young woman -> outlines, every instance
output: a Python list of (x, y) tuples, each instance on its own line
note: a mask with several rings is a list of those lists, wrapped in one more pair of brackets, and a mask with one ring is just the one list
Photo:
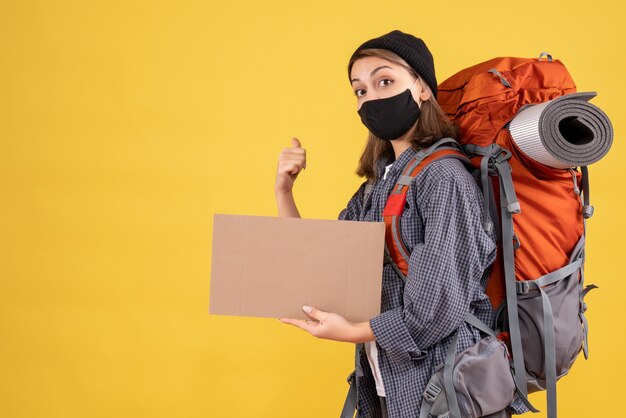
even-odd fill
[[(483, 229), (482, 196), (473, 178), (459, 160), (447, 158), (430, 163), (411, 181), (400, 223), (401, 234), (410, 253), (408, 274), (405, 279), (390, 262), (383, 267), (381, 314), (364, 323), (350, 323), (339, 315), (305, 306), (304, 310), (311, 319), (307, 321), (281, 318), (283, 322), (297, 326), (317, 337), (358, 344), (356, 361), (364, 373), (356, 376), (358, 417), (380, 417), (403, 418), (419, 416), (424, 390), (436, 367), (443, 362), (454, 334), (458, 330), (457, 352), (464, 350), (482, 338), (477, 330), (463, 321), (469, 312), (491, 326), (493, 321), (491, 306), (484, 292), (489, 267), (496, 257), (494, 240)], [(437, 86), (432, 55), (422, 40), (398, 30), (363, 43), (353, 54), (348, 65), (348, 75), (355, 95), (358, 114), (370, 132), (360, 159), (357, 174), (366, 178), (339, 216), (339, 220), (380, 221), (389, 195), (405, 167), (419, 151), (445, 137), (455, 137), (455, 129), (436, 102)], [(306, 151), (295, 137), (291, 147), (283, 150), (279, 157), (275, 188), (279, 217), (300, 217), (291, 189), (298, 175), (306, 166)], [(371, 193), (364, 199), (367, 184), (371, 186)]]

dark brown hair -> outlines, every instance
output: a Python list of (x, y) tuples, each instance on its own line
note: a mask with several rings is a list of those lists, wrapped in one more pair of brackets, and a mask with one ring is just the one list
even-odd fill
[[(457, 138), (457, 128), (447, 117), (432, 94), (430, 99), (422, 102), (420, 107), (421, 113), (417, 121), (417, 125), (411, 140), (411, 147), (417, 150), (428, 147), (438, 140), (445, 137)], [(360, 158), (356, 174), (361, 177), (365, 177), (372, 183), (377, 180), (376, 162), (383, 157), (393, 160), (394, 154), (391, 142), (379, 139), (370, 132), (365, 146)], [(382, 49), (364, 49), (354, 56), (348, 64), (349, 74), (353, 65), (358, 59), (372, 56), (382, 58), (403, 67), (415, 77), (420, 76), (401, 57), (390, 51)], [(420, 77), (423, 86), (428, 89), (430, 88)]]

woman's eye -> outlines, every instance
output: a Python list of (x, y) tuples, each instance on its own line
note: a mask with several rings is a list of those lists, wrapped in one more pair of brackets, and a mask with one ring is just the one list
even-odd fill
[(355, 91), (355, 95), (358, 97), (361, 97), (364, 93), (365, 95), (365, 90), (363, 89), (358, 89)]
[(389, 79), (381, 79), (379, 83), (380, 86), (385, 86), (390, 85), (393, 81)]

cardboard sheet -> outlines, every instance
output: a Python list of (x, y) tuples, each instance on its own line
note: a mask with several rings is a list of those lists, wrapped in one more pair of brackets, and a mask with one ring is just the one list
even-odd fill
[(363, 322), (380, 313), (382, 267), (384, 251), (384, 223), (231, 215), (215, 214), (214, 218), (209, 313), (240, 316), (308, 318), (302, 311), (302, 305), (314, 306), (325, 311), (335, 312), (354, 322)]

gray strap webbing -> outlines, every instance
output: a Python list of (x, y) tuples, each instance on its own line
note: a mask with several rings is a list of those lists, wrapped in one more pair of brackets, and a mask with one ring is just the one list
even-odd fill
[(405, 274), (404, 274), (393, 260), (390, 254), (386, 242), (385, 244), (385, 260), (388, 260), (391, 264), (393, 268), (400, 277), (406, 282), (406, 278)]
[[(578, 195), (582, 207), (583, 215), (583, 238), (586, 234), (586, 221), (593, 213), (593, 208), (590, 204), (589, 197), (589, 176), (587, 167), (581, 167), (582, 176), (582, 180), (583, 192)], [(574, 183), (574, 187), (577, 188), (577, 184), (575, 174), (573, 175)]]
[(406, 281), (406, 276), (404, 274), (395, 263), (394, 261), (392, 264), (392, 265), (397, 274), (405, 281)]
[(556, 346), (553, 319), (553, 313), (550, 301), (546, 293), (541, 287), (537, 286), (542, 298), (544, 330), (544, 356), (546, 375), (547, 407), (547, 414), (548, 418), (556, 418), (557, 414), (556, 394)]
[(356, 376), (360, 377), (364, 376), (364, 374), (361, 366), (360, 357), (361, 350), (364, 349), (364, 343), (359, 343), (355, 344), (355, 370)]
[(577, 271), (581, 267), (583, 260), (580, 258), (563, 267), (544, 275), (537, 279), (533, 280), (516, 282), (517, 292), (523, 294), (527, 293), (531, 284), (540, 287), (544, 287), (568, 277)]
[(400, 233), (397, 229), (398, 222), (396, 222), (397, 216), (393, 216), (391, 222), (391, 227), (392, 237), (400, 254), (408, 263), (410, 255), (405, 252), (403, 243), (401, 242)]
[(578, 184), (576, 174), (576, 170), (570, 168), (569, 170), (570, 170), (572, 176), (573, 184), (573, 189), (575, 193), (575, 195), (576, 193), (579, 197), (581, 192), (578, 186)]
[(484, 206), (483, 223), (483, 227), (488, 234), (493, 228), (493, 224), (490, 220), (490, 211), (489, 213), (490, 199), (489, 170), (489, 164), (490, 156), (484, 156), (481, 161), (480, 170), (483, 196)]
[(490, 73), (492, 73), (496, 75), (500, 78), (501, 83), (506, 87), (512, 88), (509, 82), (505, 79), (497, 69), (494, 68), (487, 71)]
[[(452, 138), (442, 138), (436, 142), (427, 149), (418, 151), (415, 156), (411, 163), (405, 171), (405, 172), (409, 173), (413, 171), (417, 165), (419, 165), (424, 159), (430, 155), (436, 150), (443, 149), (447, 149), (460, 150), (458, 142)], [(448, 146), (445, 147), (441, 146), (448, 143), (456, 145), (448, 148)]]
[(475, 316), (471, 314), (468, 314), (465, 319), (465, 322), (480, 330), (486, 334), (496, 337), (496, 334), (494, 330), (493, 330), (483, 322)]
[(519, 324), (515, 273), (513, 239), (513, 228), (512, 213), (508, 211), (506, 205), (507, 203), (502, 178), (500, 178), (500, 190), (502, 229), (503, 261), (505, 280), (506, 297), (509, 325), (510, 340), (511, 344), (514, 368), (514, 378), (517, 386), (524, 397), (527, 397), (526, 377), (524, 361), (521, 343), (521, 336)]
[[(489, 147), (482, 147), (474, 145), (464, 146), (465, 151), (471, 155), (481, 155), (492, 158), (499, 177), (500, 194), (501, 220), (506, 297), (510, 337), (513, 359), (514, 382), (519, 396), (531, 412), (538, 412), (527, 399), (526, 375), (521, 342), (521, 334), (519, 325), (514, 261), (514, 247), (513, 243), (516, 238), (513, 232), (513, 224), (512, 215), (521, 211), (515, 192), (511, 175), (511, 168), (507, 161), (511, 153), (497, 145), (493, 145)], [(481, 163), (481, 176), (483, 168)], [(517, 246), (519, 247), (519, 240)]]
[(350, 386), (341, 414), (340, 418), (353, 418), (356, 407), (357, 401), (356, 378), (364, 376), (360, 361), (360, 355), (361, 351), (364, 347), (364, 343), (355, 344), (355, 370), (348, 376), (347, 380)]
[(594, 211), (594, 207), (590, 205), (589, 186), (589, 177), (588, 168), (585, 166), (581, 166), (582, 177), (583, 199), (583, 215), (584, 219), (588, 219), (593, 215)]
[(487, 156), (493, 156), (495, 152), (499, 151), (501, 148), (499, 145), (493, 144), (486, 147), (479, 146), (475, 144), (463, 144), (462, 147), (465, 153), (471, 157), (476, 155)]
[[(583, 291), (584, 281), (584, 255), (585, 235), (584, 231), (571, 253), (571, 258), (578, 257), (581, 261), (580, 277), (578, 286), (579, 290), (579, 317), (581, 321), (583, 329), (583, 346), (582, 348), (585, 359), (588, 359), (589, 354), (588, 345), (588, 323), (584, 314), (587, 308), (586, 304), (584, 300), (586, 294), (591, 290), (597, 286), (593, 285), (587, 286)], [(585, 225), (585, 221), (583, 218), (583, 225)], [(582, 198), (581, 203), (582, 205)]]
[[(421, 158), (414, 160), (405, 172), (410, 173), (430, 154), (424, 154)], [(403, 185), (410, 185), (410, 181), (414, 178), (407, 175), (402, 175), (399, 179), (396, 184)], [(446, 155), (439, 158), (456, 158), (462, 161), (467, 161), (467, 158), (456, 155)], [(451, 150), (460, 151), (459, 147), (441, 147), (436, 150)], [(400, 194), (402, 190), (400, 187), (395, 193)], [(436, 159), (432, 161), (436, 161)]]
[(583, 325), (583, 353), (586, 360), (587, 360), (589, 356), (588, 339), (588, 323), (586, 317), (582, 311), (579, 312), (579, 317)]
[(547, 57), (548, 61), (551, 62), (553, 61), (552, 55), (548, 53), (544, 51), (540, 53), (539, 59), (540, 61), (543, 57)]
[(521, 208), (516, 196), (512, 179), (510, 166), (507, 161), (497, 161), (495, 165), (499, 175), (500, 179), (501, 191), (505, 198), (502, 202), (510, 213), (521, 213)]
[(426, 151), (427, 155), (431, 154), (431, 153), (441, 145), (448, 143), (454, 144), (458, 146), (458, 142), (454, 139), (453, 138), (445, 137), (446, 138), (442, 138), (429, 147)]
[(598, 288), (598, 286), (592, 284), (587, 286), (581, 293), (581, 308), (579, 312), (579, 316), (583, 325), (583, 353), (586, 360), (589, 356), (588, 339), (588, 323), (586, 317), (584, 313), (587, 307), (585, 301), (584, 303), (584, 298), (588, 292), (594, 289)]
[(431, 380), (428, 383), (425, 389), (421, 406), (419, 418), (432, 418), (430, 413), (436, 401), (442, 390), (443, 389)]
[(401, 175), (397, 182), (397, 184), (401, 185), (405, 185), (407, 186), (411, 184), (413, 178), (411, 176), (407, 175)]
[(449, 415), (450, 418), (462, 418), (461, 416), (456, 393), (454, 388), (453, 375), (454, 364), (456, 352), (458, 336), (458, 331), (456, 331), (454, 335), (446, 355), (444, 366), (443, 375), (445, 394), (450, 414)]
[(430, 411), (432, 408), (432, 404), (424, 399), (422, 401), (419, 418), (430, 418)]
[(583, 195), (584, 201), (584, 205), (588, 206), (590, 204), (589, 187), (589, 177), (588, 168), (585, 166), (581, 166), (582, 179)]
[(353, 418), (356, 408), (357, 400), (357, 396), (355, 376), (355, 371), (347, 379), (350, 386), (340, 417), (341, 418)]
[(437, 141), (428, 148), (427, 149), (418, 151), (414, 158), (414, 161), (411, 166), (409, 172), (413, 170), (413, 168), (417, 165), (429, 155), (433, 153), (435, 149), (436, 149), (442, 145), (447, 143), (458, 144), (456, 140), (452, 138), (442, 138)]

